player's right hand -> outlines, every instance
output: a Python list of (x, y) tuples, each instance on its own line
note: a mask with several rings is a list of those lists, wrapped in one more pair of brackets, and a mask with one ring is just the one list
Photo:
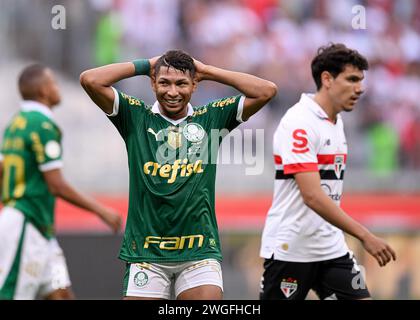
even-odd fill
[(120, 230), (122, 223), (122, 219), (118, 212), (111, 208), (106, 208), (106, 207), (101, 210), (100, 215), (101, 219), (112, 229), (114, 233), (116, 233)]
[(378, 264), (382, 267), (392, 260), (396, 261), (396, 253), (383, 239), (379, 238), (372, 234), (368, 234), (366, 238), (361, 241), (365, 249), (377, 260)]

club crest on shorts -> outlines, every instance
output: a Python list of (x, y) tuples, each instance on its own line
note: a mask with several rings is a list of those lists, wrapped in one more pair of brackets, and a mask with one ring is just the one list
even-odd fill
[(334, 166), (334, 171), (337, 178), (338, 179), (340, 179), (342, 170), (343, 169), (344, 161), (344, 155), (335, 155)]
[(280, 288), (286, 298), (288, 298), (294, 294), (297, 290), (298, 287), (297, 280), (294, 279), (289, 277), (290, 278), (284, 279), (283, 279), (280, 285)]
[(141, 287), (145, 286), (148, 282), (148, 277), (146, 273), (142, 271), (138, 272), (137, 272), (134, 277), (134, 282), (137, 287)]

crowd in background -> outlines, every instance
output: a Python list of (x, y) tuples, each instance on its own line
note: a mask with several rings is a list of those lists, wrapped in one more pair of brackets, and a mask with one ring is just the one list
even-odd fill
[[(315, 88), (310, 71), (310, 63), (318, 48), (331, 42), (340, 42), (358, 50), (368, 58), (371, 65), (365, 81), (366, 93), (354, 112), (345, 117), (347, 134), (352, 154), (352, 166), (367, 167), (376, 173), (385, 175), (401, 168), (416, 170), (420, 167), (420, 2), (415, 0), (192, 0), (91, 0), (87, 2), (61, 1), (67, 9), (67, 30), (45, 38), (35, 33), (33, 26), (36, 20), (37, 28), (52, 28), (38, 23), (42, 14), (51, 16), (51, 11), (40, 13), (40, 9), (53, 5), (52, 1), (34, 0), (30, 15), (10, 29), (17, 40), (16, 51), (40, 57), (75, 77), (84, 69), (97, 65), (158, 55), (171, 48), (181, 48), (206, 63), (239, 71), (252, 73), (275, 82), (279, 88), (278, 97), (247, 126), (274, 128), (285, 111), (298, 101), (301, 92), (313, 92)], [(194, 103), (203, 103), (215, 98), (235, 93), (221, 86), (204, 84), (205, 90), (199, 90), (194, 98)], [(152, 99), (149, 88), (128, 88), (128, 93)], [(16, 0), (13, 6), (20, 6), (16, 12), (22, 12), (23, 0)], [(26, 39), (31, 41), (30, 48)]]
[[(0, 129), (4, 129), (12, 114), (19, 108), (16, 81), (17, 73), (30, 61), (41, 61), (59, 72), (64, 104), (55, 113), (64, 132), (64, 152), (66, 176), (89, 193), (115, 195), (128, 193), (128, 173), (123, 142), (109, 122), (93, 104), (80, 87), (78, 77), (83, 70), (105, 64), (158, 55), (171, 48), (184, 49), (203, 62), (217, 66), (251, 73), (275, 82), (279, 88), (277, 98), (240, 128), (263, 128), (267, 130), (265, 154), (268, 164), (264, 177), (248, 177), (231, 166), (218, 166), (218, 192), (223, 197), (235, 192), (242, 196), (272, 193), (273, 169), (271, 147), (272, 132), (286, 110), (296, 102), (302, 92), (313, 92), (315, 88), (310, 71), (310, 63), (318, 48), (330, 42), (342, 42), (366, 55), (371, 65), (365, 80), (366, 93), (353, 112), (344, 116), (349, 149), (349, 172), (345, 184), (346, 190), (361, 192), (370, 191), (419, 192), (420, 146), (420, 1), (414, 0), (95, 0), (84, 1), (61, 0), (60, 4), (66, 9), (65, 30), (53, 30), (51, 26), (52, 9), (57, 0), (0, 0), (0, 76), (1, 96)], [(389, 219), (376, 216), (369, 220), (372, 226), (384, 225), (392, 230), (409, 229), (410, 234), (390, 235), (389, 240), (399, 253), (398, 263), (379, 271), (366, 257), (354, 250), (366, 267), (369, 287), (377, 298), (420, 298), (419, 250), (420, 240), (406, 215), (399, 221), (393, 214)], [(227, 238), (224, 248), (226, 279), (227, 298), (256, 298), (262, 265), (258, 260), (248, 258), (259, 251), (260, 229), (252, 238), (241, 230), (238, 237)], [(204, 82), (193, 97), (194, 105), (237, 93), (223, 86)], [(121, 82), (120, 88), (152, 104), (154, 99), (147, 79)], [(76, 284), (76, 266), (81, 264), (84, 275), (86, 262), (80, 263), (80, 247), (78, 241), (71, 269)], [(366, 11), (366, 28), (356, 29), (352, 23), (356, 20), (356, 26), (363, 27), (363, 19), (356, 19), (361, 7)], [(401, 203), (401, 212), (407, 208), (407, 203)], [(96, 291), (90, 298), (98, 298)], [(109, 271), (109, 263), (104, 270)]]
[[(363, 139), (363, 153), (367, 152), (369, 157), (360, 157), (361, 162), (366, 162), (372, 170), (385, 174), (400, 167), (420, 168), (420, 5), (419, 1), (369, 0), (365, 1), (349, 0), (199, 0), (195, 1), (181, 0), (121, 0), (106, 2), (91, 1), (94, 8), (104, 13), (99, 22), (108, 21), (109, 37), (115, 39), (115, 45), (108, 53), (114, 52), (105, 58), (103, 47), (97, 46), (97, 65), (120, 60), (124, 48), (131, 48), (126, 52), (137, 52), (146, 57), (160, 54), (168, 48), (183, 48), (207, 63), (240, 71), (256, 74), (275, 82), (280, 88), (278, 97), (270, 106), (271, 112), (280, 117), (298, 98), (300, 93), (314, 91), (314, 86), (310, 71), (310, 62), (319, 47), (330, 42), (342, 42), (366, 55), (371, 65), (366, 80), (366, 96), (358, 108), (357, 115), (350, 120), (349, 131), (359, 131), (355, 136)], [(355, 6), (362, 6), (366, 15), (365, 24), (356, 15), (362, 12)], [(211, 99), (215, 92), (208, 90), (203, 99)], [(97, 34), (106, 34), (106, 27), (102, 25)], [(110, 44), (103, 38), (104, 45)]]

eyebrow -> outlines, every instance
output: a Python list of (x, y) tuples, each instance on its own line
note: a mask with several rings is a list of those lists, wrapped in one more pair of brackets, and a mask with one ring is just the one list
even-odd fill
[[(170, 79), (163, 76), (162, 76), (158, 78), (158, 81), (162, 81), (171, 82), (171, 80)], [(189, 82), (189, 79), (187, 78), (180, 78), (182, 79), (178, 79), (174, 82), (178, 83), (183, 82)]]
[(350, 75), (346, 77), (347, 79), (352, 80), (356, 79), (361, 81), (364, 80), (365, 76), (364, 75), (360, 76), (356, 75)]

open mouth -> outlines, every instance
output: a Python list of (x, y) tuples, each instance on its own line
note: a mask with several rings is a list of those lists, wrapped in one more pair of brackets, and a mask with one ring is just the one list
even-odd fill
[(182, 99), (165, 99), (166, 104), (170, 106), (174, 106), (177, 105), (182, 102)]

